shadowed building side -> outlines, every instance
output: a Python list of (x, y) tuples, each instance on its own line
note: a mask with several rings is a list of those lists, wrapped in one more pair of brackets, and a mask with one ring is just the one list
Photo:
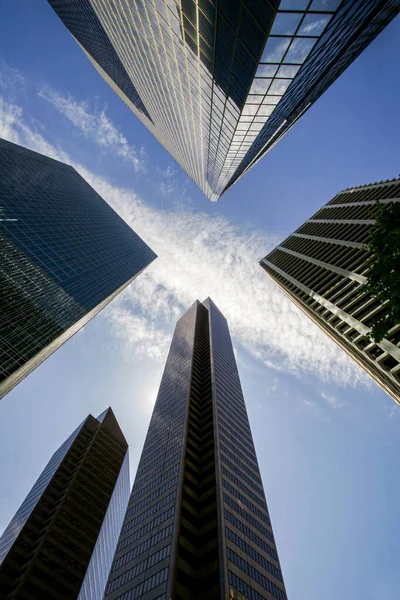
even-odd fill
[(21, 600), (26, 598), (41, 600), (45, 598), (79, 600), (102, 600), (105, 586), (129, 496), (129, 478), (128, 445), (110, 407), (97, 418), (89, 415), (54, 454), (0, 539), (0, 593), (2, 600)]

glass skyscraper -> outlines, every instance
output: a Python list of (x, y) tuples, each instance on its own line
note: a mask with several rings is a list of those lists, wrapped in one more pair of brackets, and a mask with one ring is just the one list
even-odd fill
[(216, 200), (267, 151), (274, 145), (391, 20), (399, 12), (400, 0), (113, 0), (48, 0), (51, 5), (100, 73), (136, 115), (211, 200)]
[(400, 179), (346, 189), (339, 193), (269, 254), (260, 263), (270, 276), (297, 306), (304, 312), (364, 369), (396, 402), (400, 404), (400, 324), (394, 325), (380, 342), (370, 341), (369, 334), (375, 318), (385, 312), (385, 306), (362, 288), (366, 282), (372, 256), (368, 246), (370, 232), (375, 222), (372, 213), (378, 209), (377, 200), (381, 203), (400, 202)]
[(196, 301), (177, 323), (129, 502), (106, 590), (105, 600), (224, 600), (228, 598), (232, 600), (286, 600), (286, 593), (235, 359), (226, 319), (211, 300), (201, 303)]
[(0, 539), (0, 595), (2, 599), (22, 600), (28, 598), (32, 600), (56, 599), (69, 600), (102, 600), (107, 579), (129, 496), (129, 478), (128, 445), (110, 407), (96, 418), (90, 414), (54, 454), (6, 529)]
[(72, 167), (6, 141), (0, 141), (0, 398), (100, 311), (157, 256)]

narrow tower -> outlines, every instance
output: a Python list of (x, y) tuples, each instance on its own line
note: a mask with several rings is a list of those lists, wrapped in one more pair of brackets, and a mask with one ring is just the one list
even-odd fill
[(90, 414), (54, 454), (6, 529), (0, 539), (0, 596), (2, 600), (42, 600), (46, 599), (63, 600), (102, 600), (105, 586), (129, 496), (129, 478), (128, 445), (110, 407), (96, 419)]
[(170, 600), (217, 600), (250, 598), (254, 600), (286, 600), (286, 594), (233, 350), (226, 319), (211, 300), (201, 303), (196, 301), (178, 321), (168, 357), (106, 589), (106, 600)]
[(388, 309), (364, 289), (371, 263), (372, 254), (368, 246), (370, 234), (375, 222), (372, 214), (378, 209), (377, 200), (383, 204), (400, 202), (400, 179), (346, 189), (339, 193), (261, 261), (261, 265), (287, 296), (369, 374), (396, 402), (400, 404), (400, 323), (393, 325), (386, 337), (379, 342), (372, 341), (369, 336), (374, 320)]
[(0, 139), (0, 398), (10, 390), (98, 313), (157, 256), (143, 241), (72, 167), (12, 143)]

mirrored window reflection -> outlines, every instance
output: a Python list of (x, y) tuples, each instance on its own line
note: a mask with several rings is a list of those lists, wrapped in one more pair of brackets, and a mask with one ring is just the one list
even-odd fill
[(271, 35), (292, 35), (294, 34), (301, 19), (303, 15), (302, 13), (282, 13), (278, 13), (274, 21), (271, 31)]
[(279, 69), (276, 75), (279, 78), (294, 78), (300, 68), (300, 65), (282, 65)]
[(279, 65), (263, 64), (261, 62), (257, 70), (256, 77), (274, 77), (277, 71)]
[(282, 59), (291, 41), (291, 38), (270, 37), (267, 41), (261, 60), (262, 63), (279, 63)]
[(309, 3), (309, 0), (282, 0), (280, 5), (279, 8), (281, 10), (306, 10)]
[(295, 38), (292, 42), (284, 60), (285, 63), (289, 63), (302, 64), (305, 60), (309, 54), (316, 42), (318, 38)]
[(310, 8), (310, 10), (315, 11), (335, 11), (339, 6), (342, 0), (314, 0)]
[(331, 19), (331, 15), (325, 14), (307, 14), (304, 19), (299, 29), (298, 34), (302, 36), (320, 36)]

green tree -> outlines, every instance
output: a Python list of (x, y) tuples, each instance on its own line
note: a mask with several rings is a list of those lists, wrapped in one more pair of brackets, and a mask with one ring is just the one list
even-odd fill
[(378, 342), (387, 335), (388, 330), (396, 324), (400, 323), (400, 202), (392, 202), (384, 204), (378, 202), (372, 214), (375, 220), (375, 224), (371, 232), (370, 240), (368, 244), (372, 254), (371, 261), (371, 268), (367, 274), (367, 282), (363, 289), (370, 293), (384, 305), (384, 310), (380, 311), (372, 325), (372, 330), (369, 337)]

